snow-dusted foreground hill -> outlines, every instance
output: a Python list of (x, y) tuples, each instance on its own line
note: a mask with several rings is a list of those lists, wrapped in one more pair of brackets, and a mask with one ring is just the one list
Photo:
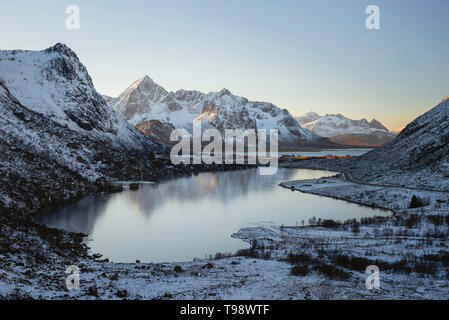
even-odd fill
[(211, 92), (207, 94), (197, 91), (179, 90), (175, 92), (169, 92), (146, 76), (136, 81), (116, 98), (105, 97), (110, 107), (138, 128), (147, 134), (162, 141), (169, 142), (170, 131), (176, 128), (184, 128), (191, 132), (193, 119), (201, 121), (203, 130), (210, 128), (218, 128), (222, 133), (226, 129), (279, 129), (279, 145), (280, 149), (308, 147), (333, 147), (338, 146), (325, 138), (321, 137), (301, 127), (291, 114), (285, 109), (281, 109), (270, 103), (249, 101), (245, 98), (234, 95), (226, 89), (216, 92)]
[(365, 181), (375, 181), (382, 184), (409, 186), (431, 189), (449, 190), (449, 100), (444, 100), (440, 104), (416, 119), (406, 126), (393, 141), (362, 156), (358, 159), (350, 162), (349, 169), (355, 178)]
[(370, 123), (366, 119), (356, 120), (352, 120), (340, 114), (328, 114), (324, 116), (321, 116), (313, 112), (306, 113), (306, 115), (296, 118), (302, 127), (308, 129), (321, 136), (330, 138), (330, 140), (340, 144), (358, 146), (379, 146), (391, 141), (397, 136), (374, 118)]

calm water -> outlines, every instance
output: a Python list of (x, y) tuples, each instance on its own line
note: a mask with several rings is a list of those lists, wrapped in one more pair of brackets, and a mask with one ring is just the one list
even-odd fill
[(386, 212), (331, 199), (288, 190), (277, 186), (282, 181), (316, 178), (334, 174), (327, 171), (322, 171), (299, 169), (280, 169), (275, 176), (260, 176), (256, 168), (242, 171), (207, 173), (144, 185), (137, 191), (126, 190), (122, 193), (90, 196), (78, 202), (47, 214), (43, 218), (43, 222), (51, 226), (67, 230), (88, 233), (90, 239), (89, 244), (93, 252), (100, 252), (114, 262), (133, 262), (137, 259), (146, 262), (186, 261), (195, 258), (204, 258), (206, 254), (214, 254), (218, 252), (232, 252), (249, 246), (242, 241), (229, 236), (243, 226), (262, 224), (291, 225), (301, 224), (303, 219), (307, 225), (308, 218), (331, 218), (340, 220), (387, 214)]
[(299, 156), (297, 155), (308, 156), (325, 156), (330, 155), (341, 156), (348, 155), (355, 156), (359, 156), (364, 154), (372, 150), (372, 148), (355, 148), (353, 149), (326, 149), (319, 151), (308, 152), (304, 151), (296, 152), (298, 151), (288, 152), (279, 152), (279, 155), (294, 155)]

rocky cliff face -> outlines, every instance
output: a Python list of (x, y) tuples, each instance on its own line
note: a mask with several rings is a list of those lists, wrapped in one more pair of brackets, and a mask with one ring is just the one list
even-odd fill
[(42, 51), (0, 51), (0, 143), (2, 152), (0, 154), (0, 174), (2, 181), (0, 188), (0, 208), (16, 211), (36, 209), (50, 202), (76, 197), (92, 191), (92, 182), (101, 176), (114, 177), (125, 174), (136, 159), (146, 159), (155, 153), (168, 151), (166, 146), (144, 135), (110, 109), (95, 89), (85, 67), (78, 59), (75, 53), (62, 43)]
[[(168, 92), (147, 76), (145, 77), (135, 82), (116, 98), (107, 98), (109, 106), (124, 118), (147, 134), (165, 142), (170, 133), (161, 131), (161, 127), (172, 128), (183, 128), (192, 131), (192, 120), (201, 121), (203, 129), (216, 128), (223, 132), (224, 129), (279, 129), (279, 148), (324, 147), (337, 146), (328, 140), (302, 128), (290, 113), (286, 109), (281, 109), (270, 103), (249, 101), (245, 98), (234, 95), (227, 89), (206, 94), (198, 91), (179, 90), (175, 92)], [(152, 130), (153, 125), (149, 121), (158, 121), (157, 130)]]

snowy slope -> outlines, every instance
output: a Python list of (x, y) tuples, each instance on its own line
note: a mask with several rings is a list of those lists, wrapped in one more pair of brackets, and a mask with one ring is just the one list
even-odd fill
[[(380, 185), (420, 188), (428, 190), (449, 190), (449, 100), (443, 100), (440, 104), (414, 120), (403, 129), (394, 140), (359, 157), (331, 163), (326, 168), (331, 170), (348, 171), (355, 180)], [(316, 167), (322, 169), (322, 166)]]
[(320, 115), (312, 111), (311, 111), (302, 116), (298, 117), (296, 117), (297, 120), (300, 124), (301, 125), (314, 121), (320, 118)]
[[(406, 126), (392, 142), (374, 150), (360, 158), (365, 161), (374, 161), (379, 163), (379, 169), (383, 171), (400, 171), (414, 175), (422, 175), (416, 177), (417, 183), (431, 179), (432, 181), (427, 184), (441, 186), (449, 190), (449, 100), (443, 100), (439, 105), (422, 115)], [(426, 174), (429, 170), (432, 174)]]
[(92, 182), (100, 176), (115, 177), (118, 173), (127, 171), (127, 162), (134, 164), (135, 159), (140, 157), (147, 161), (146, 156), (153, 152), (164, 151), (166, 147), (141, 133), (107, 106), (105, 101), (95, 90), (85, 67), (81, 64), (73, 51), (64, 45), (59, 44), (42, 51), (0, 51), (0, 146), (2, 151), (0, 155), (0, 209), (9, 208), (17, 211), (21, 208), (34, 209), (53, 201), (75, 197), (91, 192)]
[(59, 44), (42, 51), (24, 51), (20, 50), (6, 51), (0, 51), (0, 78), (13, 96), (24, 106), (30, 110), (43, 115), (72, 130), (78, 131), (93, 137), (106, 139), (116, 146), (131, 149), (153, 148), (157, 146), (152, 140), (146, 139), (120, 117), (108, 108), (104, 100), (95, 89), (86, 68), (78, 59), (75, 53), (69, 48), (63, 44)]
[(329, 137), (332, 141), (343, 144), (352, 145), (357, 145), (376, 146), (381, 145), (394, 139), (395, 133), (391, 132), (379, 122), (374, 119), (369, 123), (366, 119), (354, 120), (347, 118), (340, 114), (328, 114), (324, 116), (320, 116), (314, 112), (311, 112), (301, 117), (296, 118), (303, 128), (306, 128), (319, 135), (325, 137)]
[[(279, 129), (279, 144), (281, 148), (308, 147), (327, 147), (336, 145), (328, 140), (302, 128), (287, 110), (281, 109), (270, 103), (249, 101), (245, 98), (234, 95), (226, 89), (216, 92), (211, 92), (207, 94), (197, 91), (179, 90), (175, 92), (168, 92), (149, 77), (145, 76), (134, 83), (116, 98), (107, 98), (108, 104), (118, 113), (138, 128), (146, 128), (145, 132), (150, 135), (148, 121), (158, 121), (158, 129), (164, 126), (168, 128), (176, 127), (191, 130), (193, 120), (201, 120), (203, 129), (216, 128), (220, 130), (229, 129)], [(165, 141), (169, 133), (164, 132), (160, 139)]]

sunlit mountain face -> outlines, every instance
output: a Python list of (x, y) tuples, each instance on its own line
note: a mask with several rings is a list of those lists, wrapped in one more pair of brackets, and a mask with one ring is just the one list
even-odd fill
[(262, 129), (279, 129), (279, 146), (280, 150), (307, 147), (337, 147), (337, 144), (310, 131), (301, 127), (288, 110), (279, 108), (271, 103), (251, 101), (243, 97), (237, 96), (226, 89), (206, 94), (198, 91), (180, 90), (173, 92), (168, 92), (149, 77), (145, 77), (136, 81), (121, 94), (117, 98), (105, 97), (109, 106), (144, 133), (161, 141), (169, 143), (170, 132), (175, 128), (182, 128), (192, 132), (192, 121), (200, 121), (202, 130), (213, 128), (218, 129), (224, 135), (225, 129), (251, 129), (255, 130)]

